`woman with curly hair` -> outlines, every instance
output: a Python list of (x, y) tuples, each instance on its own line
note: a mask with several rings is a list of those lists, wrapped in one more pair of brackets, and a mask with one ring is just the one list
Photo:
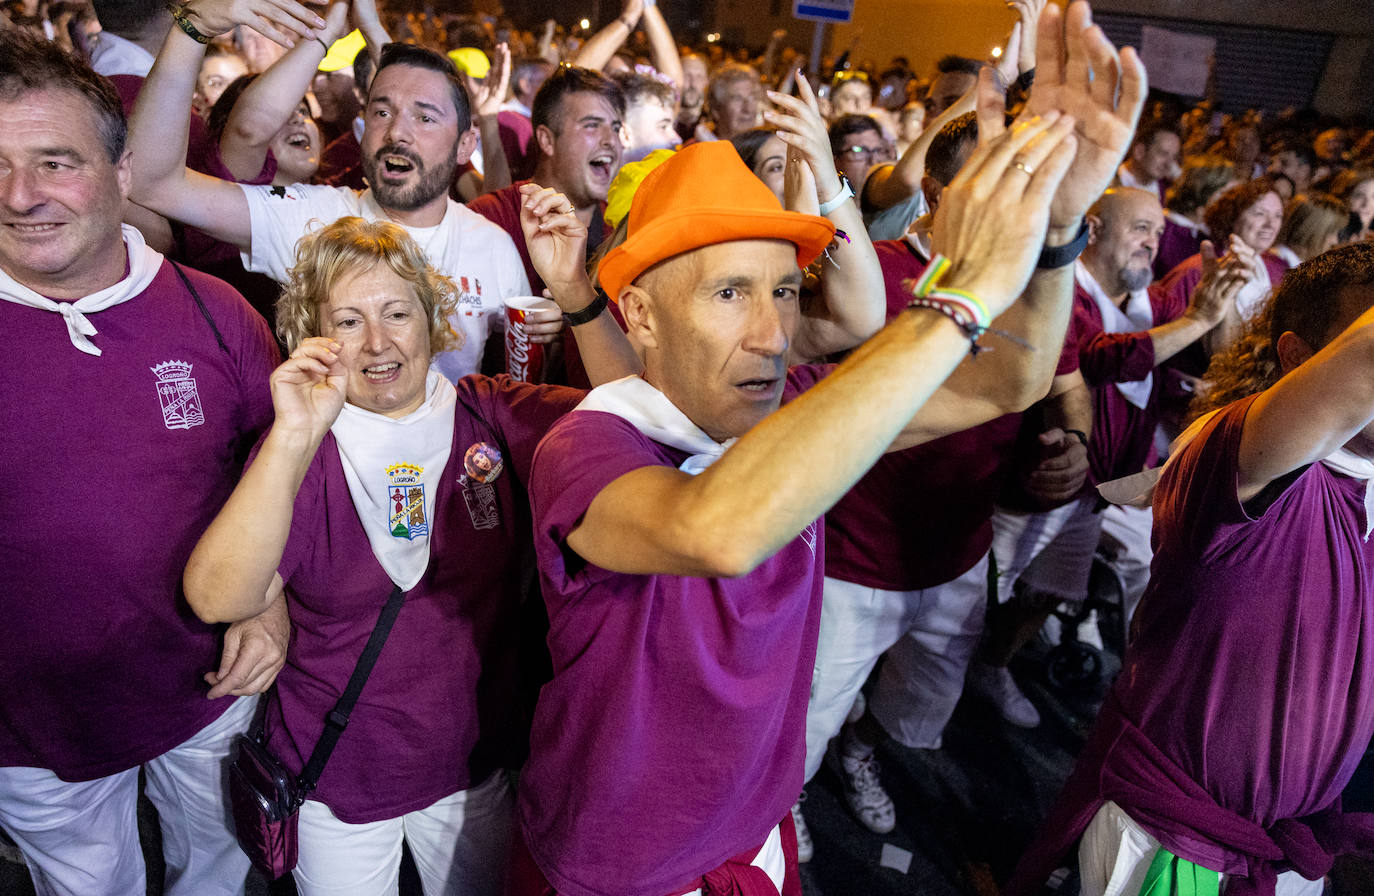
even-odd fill
[[(300, 893), (395, 894), (403, 840), (408, 843), (427, 894), (498, 894), (501, 885), (514, 805), (504, 770), (518, 763), (525, 740), (518, 700), (519, 613), (533, 556), (526, 483), (536, 445), (550, 426), (584, 397), (580, 391), (475, 375), (451, 384), (429, 362), (456, 338), (448, 323), (457, 292), (452, 282), (431, 268), (418, 244), (397, 225), (347, 216), (304, 237), (278, 308), (278, 330), (291, 355), (270, 378), (276, 417), (234, 493), (196, 547), (184, 576), (188, 603), (205, 620), (239, 619), (286, 592), (294, 635), (264, 718), (266, 747), (295, 775), (306, 765), (394, 586), (405, 599), (347, 726), (299, 816), (299, 862), (293, 873)], [(525, 218), (586, 238), (562, 196), (548, 189), (530, 199)], [(563, 249), (567, 272), (554, 271), (532, 240), (532, 255), (554, 290), (580, 277), (581, 245)]]
[[(1204, 210), (1203, 219), (1214, 245), (1220, 248), (1229, 247), (1233, 238), (1242, 242), (1259, 255), (1262, 266), (1256, 265), (1256, 285), (1236, 301), (1242, 319), (1248, 320), (1267, 296), (1272, 285), (1277, 284), (1289, 266), (1271, 251), (1277, 239), (1283, 220), (1284, 205), (1270, 180), (1261, 178), (1236, 185), (1222, 193)], [(1193, 255), (1177, 265), (1161, 280), (1161, 287), (1182, 307), (1202, 277), (1201, 255)]]

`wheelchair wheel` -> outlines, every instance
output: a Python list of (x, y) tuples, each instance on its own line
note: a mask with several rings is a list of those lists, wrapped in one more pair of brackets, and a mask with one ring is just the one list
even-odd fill
[(1046, 660), (1046, 674), (1049, 681), (1056, 688), (1067, 691), (1082, 691), (1094, 685), (1100, 680), (1103, 669), (1103, 659), (1100, 652), (1092, 646), (1078, 642), (1069, 642), (1053, 647)]

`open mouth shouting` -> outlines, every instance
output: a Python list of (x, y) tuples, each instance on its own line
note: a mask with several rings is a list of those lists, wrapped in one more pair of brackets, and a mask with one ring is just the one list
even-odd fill
[(599, 182), (609, 185), (615, 174), (616, 158), (614, 153), (608, 152), (602, 152), (591, 157), (588, 164), (593, 173), (593, 177)]
[(385, 147), (375, 155), (378, 164), (377, 169), (379, 176), (386, 180), (399, 181), (407, 177), (413, 172), (419, 171), (422, 166), (419, 159), (412, 154), (398, 147)]
[(287, 135), (285, 142), (289, 146), (293, 148), (308, 151), (312, 149), (312, 142), (308, 134), (303, 130), (298, 131), (294, 131)]

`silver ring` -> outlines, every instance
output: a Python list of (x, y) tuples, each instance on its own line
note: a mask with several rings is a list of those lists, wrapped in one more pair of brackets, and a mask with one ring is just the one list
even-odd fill
[(568, 206), (563, 212), (565, 214), (574, 214), (576, 210), (574, 206), (570, 202)]
[(1034, 176), (1034, 170), (1032, 167), (1028, 166), (1019, 160), (1013, 160), (1012, 164), (1014, 168), (1023, 172), (1029, 176)]

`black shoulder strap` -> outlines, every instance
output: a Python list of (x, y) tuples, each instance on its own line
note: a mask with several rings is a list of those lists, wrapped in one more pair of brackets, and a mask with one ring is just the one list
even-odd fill
[(314, 789), (335, 746), (348, 724), (350, 715), (379, 656), (402, 604), (404, 594), (399, 586), (394, 586), (342, 695), (327, 716), (322, 734), (298, 780), (297, 803), (303, 802), (307, 794)]
[(231, 354), (218, 328), (194, 286), (184, 272), (181, 266), (168, 258), (169, 263), (177, 274), (192, 296), (201, 313), (212, 330), (220, 348), (226, 355)]

